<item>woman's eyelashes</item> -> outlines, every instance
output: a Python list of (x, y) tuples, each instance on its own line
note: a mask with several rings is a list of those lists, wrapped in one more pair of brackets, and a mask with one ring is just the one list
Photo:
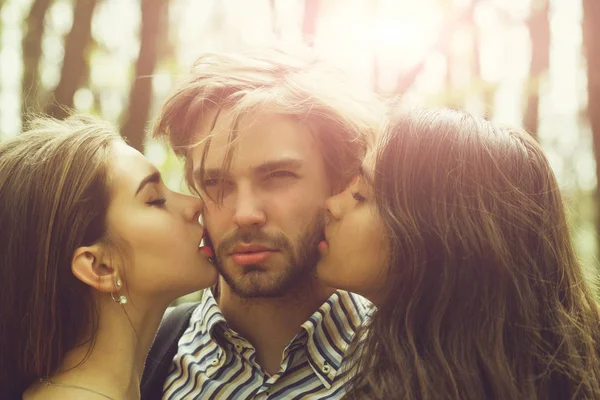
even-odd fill
[(166, 198), (159, 198), (146, 202), (147, 205), (161, 207), (166, 203)]

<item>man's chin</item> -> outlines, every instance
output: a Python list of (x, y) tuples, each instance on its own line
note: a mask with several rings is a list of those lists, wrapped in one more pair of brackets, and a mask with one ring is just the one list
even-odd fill
[(285, 288), (278, 285), (273, 285), (272, 282), (264, 282), (258, 279), (241, 279), (229, 285), (232, 291), (241, 298), (251, 299), (249, 298), (277, 298), (282, 297), (285, 293)]
[(222, 274), (225, 281), (232, 291), (240, 297), (245, 298), (271, 298), (280, 297), (285, 294), (288, 289), (292, 284), (289, 280), (264, 266), (258, 265), (254, 266), (244, 266), (243, 272), (238, 270), (232, 274), (225, 270)]

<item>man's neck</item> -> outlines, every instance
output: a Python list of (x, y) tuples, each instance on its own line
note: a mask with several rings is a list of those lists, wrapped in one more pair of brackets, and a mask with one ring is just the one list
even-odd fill
[(232, 292), (227, 284), (221, 279), (217, 301), (222, 312), (230, 327), (247, 339), (256, 348), (256, 359), (259, 364), (270, 375), (278, 372), (284, 349), (292, 339), (299, 331), (301, 325), (330, 297), (334, 290), (323, 286), (316, 282), (310, 282), (307, 287), (296, 291), (288, 296), (273, 298), (245, 299)]
[(82, 386), (102, 393), (116, 399), (136, 399), (140, 397), (140, 382), (146, 357), (159, 325), (166, 306), (146, 308), (146, 312), (130, 309), (128, 316), (119, 304), (106, 302), (100, 306), (99, 321), (95, 343), (87, 343), (68, 352), (56, 375), (50, 381), (63, 384)]

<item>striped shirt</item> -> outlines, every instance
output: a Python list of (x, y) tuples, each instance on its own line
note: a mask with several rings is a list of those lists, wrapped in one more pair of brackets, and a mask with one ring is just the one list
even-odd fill
[(229, 327), (210, 290), (206, 290), (198, 307), (194, 310), (188, 327), (178, 342), (178, 350), (163, 388), (163, 399), (204, 399), (208, 400), (243, 399), (341, 399), (344, 394), (344, 385), (349, 375), (344, 367), (344, 354), (353, 338), (356, 328), (364, 322), (370, 309), (370, 303), (360, 296), (343, 291), (336, 291), (302, 326), (298, 333), (285, 348), (279, 372), (270, 376), (256, 363), (254, 346)]

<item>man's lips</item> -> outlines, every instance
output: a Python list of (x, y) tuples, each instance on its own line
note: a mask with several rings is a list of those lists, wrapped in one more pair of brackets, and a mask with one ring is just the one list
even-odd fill
[(230, 254), (231, 257), (236, 264), (244, 266), (245, 265), (249, 265), (260, 264), (265, 262), (277, 251), (267, 247), (260, 245), (237, 245)]
[(231, 254), (238, 253), (258, 252), (263, 251), (273, 251), (273, 249), (263, 245), (255, 244), (239, 244), (235, 246), (231, 252)]

